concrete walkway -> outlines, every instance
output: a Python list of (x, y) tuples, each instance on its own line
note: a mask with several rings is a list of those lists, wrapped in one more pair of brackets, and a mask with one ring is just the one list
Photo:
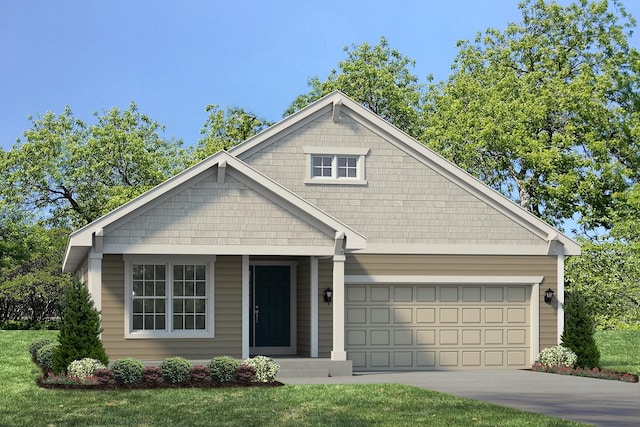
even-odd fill
[(619, 427), (640, 426), (640, 383), (634, 383), (542, 373), (520, 370), (509, 371), (479, 370), (477, 371), (447, 371), (380, 373), (362, 373), (349, 377), (309, 378), (283, 378), (281, 381), (287, 384), (347, 384), (370, 383), (399, 383), (478, 400), (523, 410), (599, 426), (614, 426)]

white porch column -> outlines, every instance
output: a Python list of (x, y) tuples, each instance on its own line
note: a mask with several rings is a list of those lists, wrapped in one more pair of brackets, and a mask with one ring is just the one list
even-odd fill
[(564, 248), (560, 245), (560, 250), (557, 257), (557, 280), (558, 280), (556, 293), (557, 315), (557, 344), (560, 344), (563, 331), (564, 327), (564, 311), (563, 307), (564, 301), (564, 256)]
[(250, 274), (250, 270), (249, 255), (242, 255), (242, 273), (241, 277), (242, 281), (242, 322), (241, 320), (242, 328), (242, 359), (246, 359), (249, 358), (249, 350), (250, 346), (249, 339), (249, 331), (250, 327), (249, 323), (250, 309), (249, 305), (250, 301), (250, 282), (249, 278)]
[(318, 357), (318, 348), (319, 344), (318, 331), (319, 324), (318, 313), (318, 257), (314, 256), (310, 256), (310, 296), (311, 294), (310, 303), (310, 338), (311, 336), (310, 345), (310, 355), (313, 359)]
[(103, 254), (92, 250), (89, 255), (88, 262), (87, 282), (86, 284), (89, 291), (95, 307), (99, 313), (101, 310), (101, 299), (102, 277), (102, 262)]
[(332, 298), (333, 308), (333, 349), (331, 353), (331, 360), (339, 361), (343, 361), (347, 360), (345, 348), (345, 298), (344, 275), (344, 265), (346, 258), (344, 255), (334, 255), (333, 260), (333, 294)]

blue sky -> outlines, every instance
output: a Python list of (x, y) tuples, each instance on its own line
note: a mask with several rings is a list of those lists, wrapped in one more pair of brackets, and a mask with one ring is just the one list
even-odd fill
[[(124, 110), (134, 100), (141, 111), (167, 127), (164, 136), (180, 138), (187, 144), (195, 144), (206, 115), (204, 109), (207, 104), (219, 104), (224, 108), (238, 106), (276, 122), (296, 96), (308, 91), (307, 80), (312, 76), (323, 78), (345, 58), (344, 46), (366, 42), (377, 44), (381, 36), (386, 36), (390, 46), (418, 62), (413, 72), (423, 81), (429, 73), (439, 80), (446, 79), (456, 52), (456, 40), (473, 38), (477, 32), (489, 27), (504, 29), (508, 23), (521, 21), (516, 0), (417, 0), (413, 1), (349, 0), (304, 1), (284, 0), (196, 0), (180, 1), (158, 0), (38, 0), (0, 0), (0, 144), (6, 150), (31, 126), (26, 117), (51, 111), (59, 113), (69, 104), (76, 117), (91, 122), (93, 111), (101, 111), (116, 106)], [(627, 10), (640, 20), (640, 1), (625, 0)], [(631, 39), (633, 47), (640, 48), (640, 33)]]

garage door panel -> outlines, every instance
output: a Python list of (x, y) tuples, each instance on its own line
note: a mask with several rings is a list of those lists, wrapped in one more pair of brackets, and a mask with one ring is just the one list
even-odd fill
[[(502, 286), (400, 285), (347, 285), (346, 324), (346, 344), (348, 356), (356, 370), (397, 369), (438, 369), (491, 367), (514, 367), (523, 368), (528, 366), (530, 341), (529, 308), (530, 287)], [(351, 293), (352, 286), (357, 290)]]

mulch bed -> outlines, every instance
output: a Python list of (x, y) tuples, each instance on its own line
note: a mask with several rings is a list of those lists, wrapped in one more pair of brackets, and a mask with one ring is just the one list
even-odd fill
[(133, 390), (156, 389), (196, 388), (228, 388), (251, 387), (279, 387), (285, 385), (277, 381), (265, 383), (266, 382), (251, 382), (241, 383), (237, 382), (223, 383), (219, 383), (212, 381), (195, 381), (179, 384), (175, 384), (163, 381), (135, 383), (136, 384), (117, 384), (114, 380), (107, 383), (89, 383), (73, 382), (72, 380), (57, 382), (52, 382), (42, 375), (35, 381), (39, 387), (47, 389), (86, 390)]

